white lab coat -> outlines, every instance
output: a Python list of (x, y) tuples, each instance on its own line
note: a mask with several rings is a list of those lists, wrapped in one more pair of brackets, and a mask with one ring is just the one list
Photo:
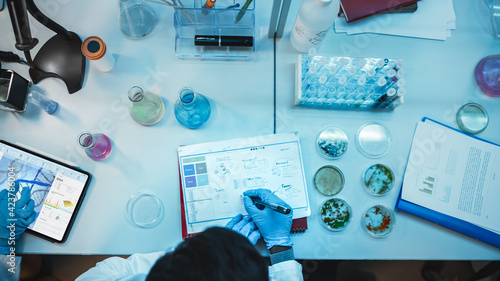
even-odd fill
[[(97, 263), (95, 267), (90, 269), (78, 277), (75, 281), (85, 281), (89, 280), (96, 281), (109, 281), (113, 280), (120, 281), (144, 281), (152, 267), (160, 257), (161, 257), (167, 252), (154, 252), (156, 253), (142, 254), (135, 254), (126, 259), (118, 257), (111, 257), (101, 262)], [(270, 281), (303, 281), (302, 270), (301, 265), (297, 262), (293, 260), (290, 260), (273, 265), (269, 267), (269, 277)]]

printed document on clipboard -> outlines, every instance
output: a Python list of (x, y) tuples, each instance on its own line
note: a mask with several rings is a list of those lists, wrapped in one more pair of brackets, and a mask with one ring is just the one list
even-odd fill
[(293, 219), (308, 217), (311, 213), (302, 160), (299, 138), (296, 133), (286, 133), (248, 138), (183, 146), (178, 148), (178, 155), (181, 191), (181, 205), (183, 237), (189, 236), (200, 232), (209, 227), (216, 226), (225, 226), (230, 219), (240, 213), (246, 215), (243, 203), (243, 192), (250, 189), (264, 188), (269, 189), (293, 208)]

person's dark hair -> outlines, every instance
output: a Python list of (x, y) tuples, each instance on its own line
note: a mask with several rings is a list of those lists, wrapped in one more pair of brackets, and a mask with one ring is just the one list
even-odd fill
[(268, 281), (268, 268), (266, 259), (259, 254), (247, 238), (234, 231), (224, 228), (214, 227), (208, 229), (197, 235), (187, 239), (177, 246), (175, 251), (168, 253), (157, 261), (148, 274), (146, 281), (164, 280), (173, 281), (262, 281)]

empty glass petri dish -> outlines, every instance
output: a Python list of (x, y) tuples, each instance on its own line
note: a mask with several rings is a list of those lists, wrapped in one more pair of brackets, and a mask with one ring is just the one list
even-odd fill
[(150, 192), (146, 191), (141, 191), (132, 195), (129, 200), (126, 207), (127, 218), (134, 224), (142, 228), (150, 228), (155, 226), (162, 220), (164, 211), (163, 209), (163, 205), (159, 198), (154, 194)]
[(347, 202), (342, 199), (338, 198), (333, 198), (324, 202), (320, 209), (320, 218), (321, 224), (329, 230), (337, 232), (345, 229), (348, 225), (352, 216), (352, 210), (350, 206)]
[(363, 214), (361, 221), (362, 227), (364, 229), (373, 237), (378, 238), (382, 238), (387, 236), (391, 232), (394, 227), (395, 223), (395, 216), (393, 211), (387, 207), (382, 205), (373, 205), (368, 208)]
[(320, 154), (327, 159), (336, 159), (343, 155), (347, 150), (349, 145), (349, 141), (344, 131), (338, 128), (334, 127), (328, 127), (321, 132), (318, 136), (316, 141), (316, 145)]
[(365, 124), (359, 128), (356, 134), (356, 145), (361, 153), (368, 157), (377, 158), (381, 157), (387, 153), (391, 140), (390, 136), (387, 130), (383, 126), (379, 124), (374, 122), (370, 122)]
[(480, 105), (475, 103), (469, 103), (464, 105), (457, 111), (456, 118), (457, 123), (461, 130), (469, 134), (476, 134), (482, 132), (487, 126), (489, 122), (489, 118), (487, 113), (484, 108)]
[(394, 184), (394, 174), (390, 168), (385, 165), (381, 164), (374, 164), (365, 170), (362, 178), (365, 189), (371, 194), (377, 196), (381, 196), (386, 194), (393, 188)]
[(344, 176), (341, 170), (334, 166), (328, 165), (322, 167), (315, 173), (314, 178), (314, 184), (318, 191), (324, 195), (330, 196), (338, 194), (342, 190), (344, 186), (345, 181)]

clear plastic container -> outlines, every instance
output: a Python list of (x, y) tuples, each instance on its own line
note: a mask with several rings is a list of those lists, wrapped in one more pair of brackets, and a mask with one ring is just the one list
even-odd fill
[(387, 153), (390, 145), (391, 139), (387, 130), (381, 125), (375, 122), (370, 122), (365, 124), (357, 131), (356, 138), (356, 145), (361, 153), (368, 157), (375, 158), (381, 157)]
[(150, 228), (155, 226), (160, 223), (163, 217), (164, 210), (163, 209), (163, 204), (159, 198), (154, 194), (150, 192), (146, 191), (140, 191), (131, 196), (127, 204), (126, 209), (127, 218), (135, 225), (142, 228)]
[[(404, 102), (405, 89), (403, 88), (406, 84), (403, 61), (391, 59), (341, 57), (329, 57), (303, 54), (298, 56), (296, 67), (295, 105), (322, 108), (385, 111), (393, 110)], [(329, 92), (335, 92), (335, 95), (325, 95), (318, 91), (311, 93), (310, 89), (318, 88), (326, 79)]]
[(382, 238), (388, 236), (394, 227), (395, 225), (395, 215), (393, 211), (389, 208), (383, 205), (373, 205), (366, 209), (361, 219), (361, 224), (363, 229), (371, 236), (375, 238)]
[(349, 141), (344, 131), (338, 128), (334, 127), (328, 127), (321, 132), (318, 136), (316, 141), (316, 145), (317, 149), (322, 156), (327, 159), (336, 159), (342, 156), (347, 150), (349, 146)]
[(326, 35), (331, 28), (335, 19), (334, 15), (338, 10), (338, 5), (333, 4), (331, 0), (303, 0), (300, 8), (290, 36), (290, 40), (293, 47), (300, 52), (307, 53), (311, 48), (318, 49)]
[(391, 191), (394, 185), (395, 181), (394, 174), (390, 168), (385, 165), (381, 164), (374, 164), (366, 169), (362, 177), (362, 181), (366, 191), (371, 194), (375, 196), (381, 196), (386, 194)]
[(327, 165), (322, 167), (315, 173), (314, 178), (314, 184), (318, 191), (324, 195), (329, 196), (335, 195), (341, 192), (343, 188), (345, 183), (345, 179), (342, 172), (338, 167)]
[(328, 200), (323, 203), (319, 210), (320, 216), (320, 223), (327, 229), (331, 231), (338, 232), (344, 230), (349, 224), (353, 215), (352, 210), (350, 206), (345, 200), (338, 198), (333, 198)]
[(485, 109), (481, 105), (474, 103), (469, 103), (462, 106), (458, 111), (456, 116), (457, 124), (459, 125), (460, 129), (469, 134), (477, 134), (483, 131), (487, 126), (489, 122), (489, 118), (487, 113)]
[[(218, 0), (211, 9), (203, 8), (206, 0), (193, 0), (189, 2), (184, 1), (184, 8), (175, 8), (174, 19), (174, 26), (176, 31), (175, 44), (175, 51), (178, 58), (185, 59), (239, 60), (244, 60), (253, 59), (255, 52), (255, 0), (250, 3), (246, 9), (243, 9), (245, 5), (238, 6), (236, 0)], [(212, 44), (199, 45), (195, 45), (195, 36), (203, 36), (212, 38)], [(221, 45), (218, 44), (220, 39)], [(251, 46), (249, 46), (251, 40)]]

